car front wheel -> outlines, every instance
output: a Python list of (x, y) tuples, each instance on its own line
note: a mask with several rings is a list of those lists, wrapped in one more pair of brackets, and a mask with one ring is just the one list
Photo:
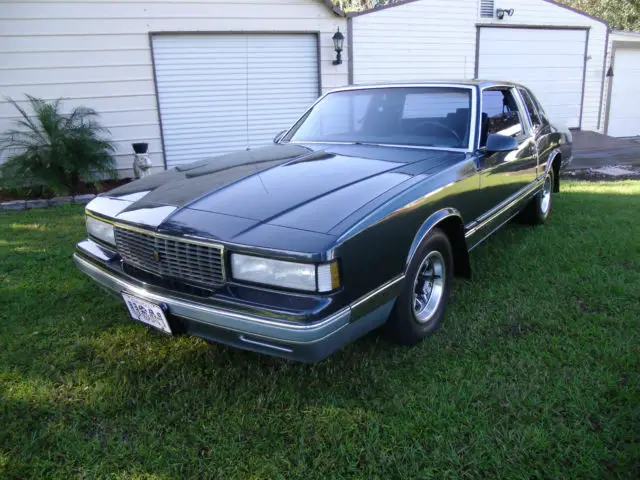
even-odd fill
[(453, 258), (451, 245), (446, 234), (437, 228), (430, 232), (415, 253), (407, 270), (404, 289), (398, 298), (386, 326), (386, 333), (388, 338), (397, 343), (405, 345), (414, 345), (435, 331), (440, 325), (444, 317), (450, 293), (453, 273)]

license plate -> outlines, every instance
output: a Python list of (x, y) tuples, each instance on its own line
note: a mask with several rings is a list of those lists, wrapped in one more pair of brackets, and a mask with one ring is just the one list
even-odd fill
[(157, 305), (130, 295), (123, 293), (122, 296), (132, 318), (155, 328), (169, 334), (172, 334), (172, 332), (162, 308)]

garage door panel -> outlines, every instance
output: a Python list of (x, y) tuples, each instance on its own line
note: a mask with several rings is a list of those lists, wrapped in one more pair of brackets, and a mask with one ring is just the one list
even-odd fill
[[(182, 118), (189, 117), (200, 118), (201, 115), (211, 109), (213, 104), (206, 99), (197, 98), (189, 98), (177, 99), (165, 102), (165, 106), (172, 106), (184, 107), (182, 111), (167, 113), (163, 115), (167, 117), (173, 116)], [(254, 108), (264, 105), (272, 111), (273, 98), (269, 99), (259, 98), (251, 103)], [(309, 106), (307, 98), (302, 96), (294, 98), (287, 97), (287, 101), (290, 105), (294, 105), (300, 104), (305, 105), (305, 109)], [(213, 105), (230, 106), (234, 105), (239, 106), (246, 103), (246, 98), (241, 101), (233, 99), (230, 99), (218, 102)], [(243, 114), (242, 118), (245, 118)]]
[(553, 121), (569, 127), (578, 127), (579, 123), (583, 84), (586, 35), (585, 30), (508, 28), (485, 28), (480, 28), (480, 38), (478, 72), (479, 78), (515, 81), (529, 87), (540, 101)]
[(569, 52), (567, 53), (558, 52), (557, 47), (553, 44), (537, 44), (536, 50), (534, 52), (525, 50), (528, 48), (529, 44), (524, 44), (517, 42), (509, 42), (508, 44), (504, 44), (501, 46), (494, 46), (483, 51), (483, 54), (488, 55), (502, 55), (506, 54), (513, 55), (520, 55), (524, 53), (527, 55), (536, 55), (542, 57), (549, 57), (569, 59), (575, 59), (575, 55)]
[(319, 95), (317, 37), (313, 34), (213, 34), (185, 36), (161, 36), (153, 38), (154, 58), (167, 164), (171, 166), (236, 150), (268, 144), (277, 132), (290, 126)]
[(201, 59), (224, 62), (232, 62), (237, 59), (237, 55), (244, 55), (246, 52), (246, 44), (243, 43), (235, 48), (222, 48), (194, 49), (187, 51), (180, 50), (187, 47), (181, 46), (170, 51), (163, 51), (156, 54), (156, 59), (172, 59), (180, 63), (197, 65)]
[[(220, 98), (226, 94), (229, 97), (234, 98), (234, 93), (237, 98), (244, 98), (245, 94), (244, 91), (240, 91), (236, 88), (224, 89), (218, 89), (216, 84), (213, 84), (202, 87), (196, 85), (192, 86), (186, 86), (181, 88), (171, 87), (166, 87), (158, 84), (158, 89), (163, 91), (163, 97), (168, 100), (172, 99), (195, 98), (210, 98), (213, 92)], [(230, 80), (236, 83), (245, 83), (243, 79), (238, 79), (236, 80)]]
[(581, 44), (584, 38), (585, 33), (583, 29), (573, 29), (575, 30), (546, 28), (542, 29), (536, 28), (483, 28), (482, 35), (484, 39), (505, 42), (520, 41), (538, 43), (543, 42), (562, 44), (572, 43)]
[[(190, 132), (197, 128), (202, 127), (201, 116), (194, 116), (189, 117), (171, 117), (172, 121), (173, 119), (177, 120), (169, 122), (169, 125), (163, 125), (163, 132), (166, 134), (170, 134), (176, 132)], [(246, 125), (246, 117), (225, 117), (227, 118), (209, 122), (206, 125), (212, 130), (219, 131), (224, 130), (233, 133), (244, 129)], [(245, 134), (242, 130), (241, 134)]]
[[(575, 56), (550, 56), (527, 54), (520, 52), (509, 57), (509, 68), (517, 68), (531, 70), (532, 65), (540, 66), (547, 70), (553, 69), (558, 70), (562, 70), (581, 71), (584, 64), (583, 55), (577, 58)], [(483, 55), (483, 60), (498, 63), (503, 62), (507, 54), (503, 53), (501, 54)]]
[[(270, 143), (278, 132), (291, 126), (314, 100), (318, 95), (317, 39), (311, 35), (291, 36), (286, 42), (269, 35), (257, 35), (249, 37), (248, 48), (248, 107), (251, 114), (248, 119), (248, 143), (251, 148)], [(284, 70), (273, 66), (282, 63), (283, 54), (286, 55), (288, 69)], [(286, 109), (273, 107), (281, 104), (287, 105)], [(296, 98), (291, 98), (291, 92), (296, 92)], [(269, 86), (269, 91), (264, 90), (264, 86)], [(287, 48), (287, 43), (291, 43), (291, 48)]]
[(640, 135), (640, 90), (640, 49), (625, 49), (617, 48), (615, 52), (612, 83), (609, 112), (609, 120), (607, 130), (608, 135), (619, 137), (636, 136)]
[[(550, 55), (562, 57), (572, 57), (577, 49), (584, 48), (584, 37), (582, 41), (576, 44), (565, 44), (561, 50), (558, 49), (558, 45), (554, 42), (535, 42), (536, 47), (534, 51), (526, 51), (531, 46), (531, 42), (526, 42), (510, 41), (490, 44), (483, 46), (483, 54), (499, 55), (500, 54), (521, 54), (545, 56)], [(567, 49), (567, 46), (572, 47)]]

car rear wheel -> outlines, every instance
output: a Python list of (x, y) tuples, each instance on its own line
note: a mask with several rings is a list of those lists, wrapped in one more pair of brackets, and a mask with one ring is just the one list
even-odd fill
[(453, 274), (453, 257), (451, 245), (445, 233), (438, 229), (434, 229), (425, 239), (417, 250), (408, 268), (403, 291), (397, 299), (393, 310), (385, 327), (387, 338), (397, 343), (405, 345), (414, 345), (434, 332), (440, 325), (444, 317), (450, 293)]
[(554, 188), (554, 171), (552, 167), (545, 176), (542, 190), (538, 192), (523, 211), (521, 217), (525, 223), (534, 225), (543, 224), (547, 219), (551, 211), (552, 201), (552, 196)]

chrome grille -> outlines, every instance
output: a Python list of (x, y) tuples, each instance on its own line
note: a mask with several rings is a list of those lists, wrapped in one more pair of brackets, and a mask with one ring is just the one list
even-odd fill
[(158, 275), (162, 275), (162, 270), (160, 262), (157, 262), (154, 257), (156, 238), (151, 234), (147, 234), (118, 227), (115, 228), (116, 249), (126, 263)]
[(176, 238), (124, 227), (116, 226), (115, 231), (116, 246), (125, 263), (159, 276), (173, 278), (184, 282), (210, 287), (218, 287), (224, 284), (225, 279), (221, 248), (201, 242)]

